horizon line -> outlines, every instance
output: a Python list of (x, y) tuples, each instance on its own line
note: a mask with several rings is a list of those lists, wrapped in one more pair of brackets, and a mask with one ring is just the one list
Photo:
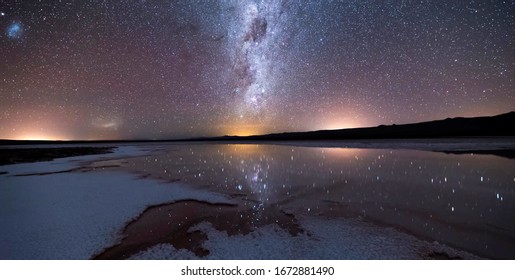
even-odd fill
[[(288, 131), (267, 133), (265, 134), (247, 135), (243, 136), (239, 135), (229, 135), (207, 136), (196, 136), (185, 138), (159, 139), (105, 139), (101, 140), (99, 139), (95, 140), (77, 139), (69, 140), (71, 139), (57, 139), (53, 140), (45, 139), (0, 139), (0, 142), (10, 141), (23, 142), (60, 142), (64, 143), (83, 142), (156, 142), (161, 142), (174, 141), (178, 142), (182, 141), (217, 140), (224, 140), (224, 138), (241, 138), (237, 140), (244, 140), (253, 137), (260, 137), (285, 134), (325, 132), (332, 131), (346, 131), (362, 129), (367, 129), (383, 127), (407, 125), (421, 124), (425, 123), (455, 119), (469, 119), (493, 117), (514, 113), (515, 111), (510, 111), (508, 112), (495, 115), (471, 117), (448, 117), (444, 119), (438, 119), (414, 123), (392, 124), (387, 124), (389, 125), (382, 124), (374, 126), (370, 126), (350, 128), (330, 129), (313, 130), (305, 131)], [(226, 139), (230, 141), (235, 139)]]

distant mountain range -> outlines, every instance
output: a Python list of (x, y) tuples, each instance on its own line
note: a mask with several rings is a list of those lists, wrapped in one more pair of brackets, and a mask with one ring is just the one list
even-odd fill
[(462, 118), (462, 117), (409, 124), (397, 125), (382, 125), (374, 127), (332, 130), (324, 130), (304, 132), (290, 132), (261, 135), (247, 136), (232, 136), (210, 137), (195, 138), (175, 140), (129, 140), (121, 141), (117, 140), (109, 141), (40, 141), (8, 140), (0, 140), (0, 145), (22, 144), (73, 143), (79, 144), (84, 143), (105, 143), (128, 142), (154, 142), (179, 141), (266, 141), (323, 140), (381, 139), (400, 139), (433, 138), (476, 137), (511, 136), (515, 136), (515, 112), (510, 112), (501, 115), (482, 117)]
[(345, 129), (333, 130), (324, 130), (305, 132), (292, 132), (250, 136), (230, 136), (203, 138), (189, 139), (190, 140), (277, 140), (334, 140), (359, 139), (396, 139), (434, 138), (469, 137), (508, 136), (515, 136), (515, 112), (510, 112), (501, 115), (482, 117), (462, 118), (462, 117), (409, 124), (397, 125), (382, 125), (375, 127)]

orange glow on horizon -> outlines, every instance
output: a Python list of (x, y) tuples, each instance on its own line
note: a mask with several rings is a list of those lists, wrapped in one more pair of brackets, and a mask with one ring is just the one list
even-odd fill
[(321, 123), (320, 129), (325, 130), (330, 130), (345, 129), (362, 127), (362, 125), (360, 125), (358, 121), (345, 119), (337, 118), (326, 121), (322, 125)]
[(11, 140), (20, 140), (39, 141), (37, 140), (44, 141), (67, 141), (72, 139), (70, 139), (61, 135), (59, 135), (48, 133), (44, 133), (36, 132), (34, 133), (22, 133), (11, 138)]
[(314, 124), (317, 128), (313, 130), (333, 130), (344, 129), (357, 128), (364, 127), (368, 122), (368, 116), (362, 110), (358, 108), (354, 108), (350, 105), (342, 107), (337, 107), (333, 104), (329, 104), (321, 114), (315, 116), (314, 120), (315, 120)]
[(0, 139), (33, 141), (64, 141), (85, 140), (89, 140), (93, 141), (98, 140), (106, 140), (119, 139), (119, 134), (117, 130), (110, 127), (106, 128), (99, 128), (95, 127), (91, 128), (85, 126), (82, 131), (74, 125), (66, 121), (62, 121), (57, 118), (48, 117), (44, 120), (23, 120), (11, 127), (4, 128), (4, 131), (0, 131), (3, 136), (0, 136)]
[(65, 113), (58, 109), (52, 110), (45, 108), (36, 107), (34, 108), (25, 108), (19, 112), (19, 119), (15, 122), (3, 127), (0, 130), (0, 139), (35, 141), (57, 141), (62, 140), (64, 141), (72, 139), (70, 132), (69, 134), (70, 127), (68, 124), (69, 118), (64, 117)]
[(235, 125), (233, 126), (226, 126), (224, 130), (223, 135), (234, 136), (248, 136), (264, 134), (263, 128), (255, 125)]

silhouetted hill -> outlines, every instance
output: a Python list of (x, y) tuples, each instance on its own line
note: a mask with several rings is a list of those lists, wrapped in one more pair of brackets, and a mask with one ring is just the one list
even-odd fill
[(398, 125), (383, 125), (375, 127), (333, 130), (325, 130), (305, 132), (297, 132), (260, 135), (243, 137), (233, 136), (228, 136), (211, 138), (193, 139), (196, 140), (332, 140), (355, 139), (375, 139), (414, 138), (439, 138), (462, 137), (477, 137), (500, 136), (515, 136), (515, 112), (508, 113), (494, 116), (467, 118), (448, 118), (444, 120), (440, 120), (410, 124)]

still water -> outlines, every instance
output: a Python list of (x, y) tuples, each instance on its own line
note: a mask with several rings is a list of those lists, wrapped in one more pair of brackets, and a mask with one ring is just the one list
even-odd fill
[(254, 210), (249, 219), (263, 219), (267, 208), (279, 208), (286, 213), (308, 215), (329, 219), (339, 217), (357, 218), (387, 227), (394, 227), (425, 240), (434, 241), (471, 252), (481, 257), (496, 258), (515, 258), (515, 160), (494, 155), (463, 154), (459, 155), (425, 151), (388, 149), (327, 148), (253, 144), (174, 144), (145, 147), (149, 155), (112, 161), (121, 168), (148, 177), (169, 181), (181, 181), (190, 185), (225, 194), (237, 199)]

